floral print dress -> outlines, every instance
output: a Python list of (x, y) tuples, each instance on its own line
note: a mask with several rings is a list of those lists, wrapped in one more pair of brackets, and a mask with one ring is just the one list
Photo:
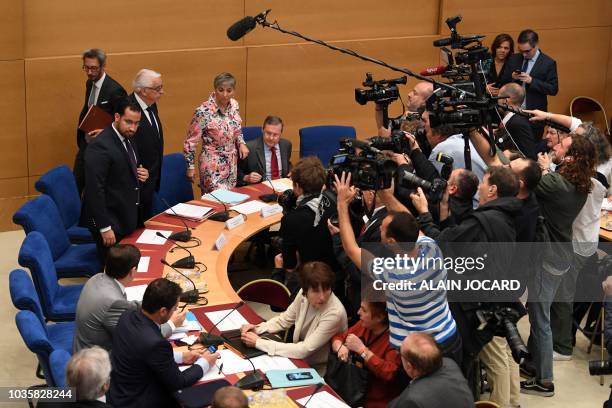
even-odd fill
[(200, 139), (202, 140), (202, 150), (199, 159), (199, 165), (200, 187), (203, 195), (218, 188), (230, 189), (236, 186), (237, 178), (238, 145), (244, 142), (241, 127), (241, 120), (238, 103), (235, 99), (231, 99), (227, 112), (223, 114), (216, 102), (213, 92), (210, 97), (197, 108), (190, 124), (184, 144), (184, 154), (189, 168), (194, 168), (196, 150)]

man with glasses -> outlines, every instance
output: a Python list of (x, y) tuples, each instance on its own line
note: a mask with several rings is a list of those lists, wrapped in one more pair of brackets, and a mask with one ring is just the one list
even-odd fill
[[(106, 55), (102, 49), (87, 49), (82, 55), (83, 64), (82, 67), (87, 76), (85, 99), (79, 118), (78, 124), (80, 124), (91, 106), (95, 105), (102, 109), (113, 116), (116, 100), (127, 95), (125, 89), (105, 72), (106, 60)], [(73, 170), (79, 192), (81, 194), (85, 184), (84, 177), (84, 162), (85, 150), (89, 142), (100, 133), (102, 129), (93, 130), (87, 134), (81, 130), (77, 128), (77, 144), (79, 149), (75, 161)]]
[[(508, 59), (507, 66), (501, 79), (501, 85), (514, 81), (525, 88), (525, 99), (522, 105), (523, 109), (539, 109), (547, 112), (547, 95), (555, 96), (558, 91), (558, 79), (556, 61), (551, 58), (540, 50), (538, 44), (539, 38), (537, 33), (532, 30), (528, 29), (522, 31), (519, 35), (517, 40), (519, 52), (513, 55)], [(540, 123), (532, 122), (532, 126), (533, 134), (536, 140), (540, 140), (542, 136), (544, 128)]]
[(141, 225), (152, 216), (152, 204), (154, 191), (159, 191), (164, 144), (162, 124), (159, 117), (157, 103), (164, 93), (163, 84), (161, 74), (149, 69), (141, 69), (136, 75), (133, 81), (133, 92), (129, 98), (139, 107), (142, 115), (139, 127), (134, 137), (138, 148), (138, 153), (144, 167), (148, 169), (150, 177), (142, 187), (139, 221)]

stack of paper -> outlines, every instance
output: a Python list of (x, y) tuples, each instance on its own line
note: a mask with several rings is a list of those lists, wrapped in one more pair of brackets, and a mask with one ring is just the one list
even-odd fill
[(195, 221), (199, 221), (205, 218), (205, 216), (213, 209), (210, 207), (208, 207), (197, 205), (183, 203), (179, 203), (165, 211), (166, 214), (171, 215), (177, 216)]
[(289, 358), (277, 356), (262, 355), (253, 358), (250, 360), (254, 363), (255, 368), (265, 373), (270, 370), (288, 370), (297, 368), (293, 362)]
[(218, 189), (210, 193), (203, 195), (201, 199), (216, 202), (221, 202), (227, 204), (237, 204), (242, 202), (250, 198), (248, 195), (234, 192), (228, 190), (222, 189)]
[(287, 190), (292, 188), (292, 181), (288, 179), (280, 179), (276, 180), (269, 180), (264, 183), (264, 185), (271, 184), (273, 188), (277, 193), (281, 193)]
[(230, 209), (242, 214), (246, 215), (258, 212), (263, 208), (268, 206), (268, 204), (256, 200), (252, 200), (232, 207)]
[[(145, 229), (136, 241), (136, 243), (142, 244), (161, 245), (166, 244), (167, 239), (163, 237), (167, 237), (171, 235), (172, 231), (165, 230)], [(159, 233), (163, 236), (159, 236), (158, 234)]]

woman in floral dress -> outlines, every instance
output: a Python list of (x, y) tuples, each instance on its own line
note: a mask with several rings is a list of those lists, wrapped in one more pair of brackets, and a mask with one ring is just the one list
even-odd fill
[(236, 186), (237, 178), (237, 161), (247, 157), (249, 151), (244, 141), (241, 129), (241, 120), (238, 103), (234, 98), (236, 79), (229, 73), (220, 73), (214, 80), (214, 90), (210, 97), (197, 108), (190, 124), (184, 144), (184, 153), (188, 167), (186, 175), (193, 183), (195, 171), (195, 156), (198, 143), (202, 139), (202, 150), (199, 160), (200, 187), (203, 195), (218, 188), (230, 189)]

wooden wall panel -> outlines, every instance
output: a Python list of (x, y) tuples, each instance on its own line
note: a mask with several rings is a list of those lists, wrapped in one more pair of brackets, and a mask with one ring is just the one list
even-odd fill
[[(612, 31), (610, 34), (609, 46), (608, 51), (607, 74), (607, 78), (605, 87), (606, 91), (605, 105), (606, 111), (608, 115), (608, 121), (612, 121)], [(612, 127), (612, 124), (609, 125)]]
[(443, 0), (443, 4), (441, 16), (441, 34), (446, 36), (449, 32), (445, 22), (446, 18), (459, 14), (463, 17), (463, 21), (458, 25), (458, 31), (462, 34), (467, 33), (519, 31), (528, 28), (536, 30), (610, 25), (610, 0), (585, 0), (581, 1), (571, 0), (519, 0), (500, 2), (493, 2), (489, 0)]
[[(365, 72), (373, 72), (375, 79), (399, 77), (400, 74), (315, 45), (298, 44), (273, 47), (250, 48), (248, 56), (248, 96), (247, 125), (259, 125), (268, 114), (280, 115), (285, 122), (284, 136), (293, 141), (295, 150), (299, 148), (298, 129), (306, 126), (330, 124), (351, 125), (357, 128), (358, 137), (363, 138), (375, 135), (374, 107), (371, 103), (363, 107), (354, 101), (354, 88), (359, 87), (365, 78)], [(345, 42), (337, 44), (398, 65), (418, 70), (436, 64), (439, 53), (431, 46), (432, 36), (407, 39)], [(404, 96), (411, 89), (416, 81), (410, 80), (407, 86), (401, 86)], [(391, 110), (393, 114), (400, 114), (401, 106), (396, 102)]]
[(244, 15), (244, 0), (227, 0), (222, 2), (194, 0), (183, 0), (179, 1), (167, 0), (132, 1), (108, 0), (103, 3), (74, 0), (26, 0), (25, 5), (25, 56), (30, 57), (75, 55), (90, 47), (98, 47), (110, 52), (131, 52), (227, 46), (232, 44), (225, 34), (228, 27)]
[(30, 196), (28, 193), (28, 177), (22, 177), (20, 178), (0, 179), (0, 231), (15, 230), (22, 228), (12, 223), (12, 217), (15, 211), (22, 205), (29, 200)]
[(0, 100), (0, 123), (2, 123), (2, 130), (0, 134), (0, 143), (3, 152), (0, 164), (0, 179), (5, 178), (23, 177), (27, 176), (27, 168), (26, 121), (24, 86), (24, 63), (23, 60), (0, 62), (0, 88), (3, 94)]
[[(229, 48), (203, 51), (151, 53), (109, 56), (108, 73), (117, 80), (131, 93), (131, 80), (140, 68), (151, 68), (163, 74), (165, 94), (160, 101), (159, 107), (166, 138), (166, 153), (180, 150), (190, 118), (195, 109), (212, 91), (212, 82), (215, 75), (223, 70), (230, 70), (238, 79), (237, 95), (240, 101), (245, 101), (246, 49)], [(83, 103), (85, 77), (80, 68), (80, 57), (27, 60), (26, 65), (29, 157), (30, 175), (40, 175), (52, 167), (61, 163), (72, 166), (76, 150), (76, 129), (78, 114)]]
[[(389, 0), (374, 4), (368, 0), (340, 0), (336, 1), (316, 0), (311, 1), (287, 0), (247, 0), (245, 4), (245, 14), (253, 16), (267, 9), (273, 9), (267, 19), (271, 22), (277, 20), (282, 28), (299, 32), (304, 35), (327, 41), (357, 39), (416, 36), (437, 34), (438, 16), (438, 2), (429, 0)], [(255, 30), (247, 35), (244, 40), (245, 45), (278, 44), (301, 42), (305, 41), (273, 30), (259, 26)]]
[(24, 0), (4, 0), (0, 2), (0, 60), (13, 60), (23, 58), (23, 6)]

